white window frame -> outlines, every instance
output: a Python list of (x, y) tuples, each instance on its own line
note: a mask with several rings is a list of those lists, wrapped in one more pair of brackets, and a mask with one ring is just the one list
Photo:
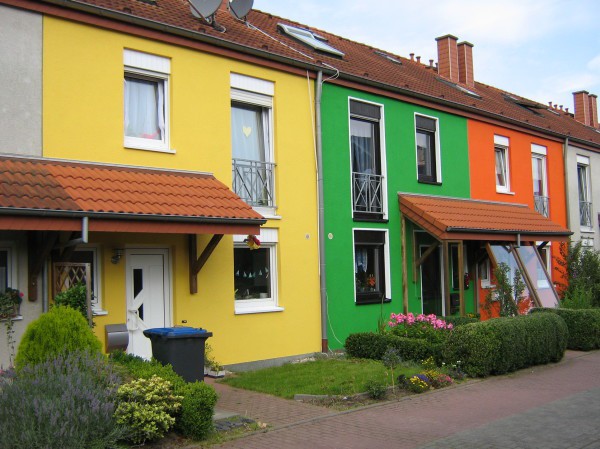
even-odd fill
[(92, 252), (93, 266), (91, 273), (94, 280), (94, 288), (91, 293), (92, 293), (91, 304), (93, 315), (106, 315), (107, 313), (102, 307), (102, 302), (101, 275), (102, 271), (100, 261), (98, 245), (91, 245), (87, 246), (79, 246), (74, 252)]
[[(510, 185), (510, 164), (509, 139), (506, 137), (495, 135), (494, 138), (494, 175), (496, 187), (496, 192), (499, 193), (511, 194)], [(497, 163), (496, 155), (497, 151), (502, 151), (503, 155), (503, 163), (505, 182), (504, 186), (498, 184), (497, 169), (496, 165)]]
[(391, 302), (391, 283), (390, 255), (389, 248), (389, 232), (387, 229), (369, 228), (352, 228), (352, 255), (353, 253), (352, 264), (351, 278), (353, 281), (354, 299), (354, 303), (358, 305), (368, 305), (374, 303), (357, 303), (357, 292), (355, 278), (356, 257), (355, 252), (356, 243), (355, 238), (355, 231), (379, 232), (384, 233), (384, 262), (385, 266), (384, 268), (386, 281), (384, 302)]
[[(547, 148), (543, 146), (535, 144), (531, 145), (532, 158), (541, 161), (542, 175), (542, 196), (549, 198), (548, 187), (547, 159)], [(549, 215), (549, 210), (550, 206), (548, 202), (548, 217)]]
[[(579, 167), (585, 167), (586, 185), (586, 198), (587, 202), (592, 203), (592, 209), (593, 205), (591, 195), (592, 195), (590, 165), (590, 158), (586, 156), (577, 155), (577, 181), (578, 185), (577, 194), (578, 204), (580, 203), (579, 180)], [(580, 230), (584, 232), (593, 232), (593, 209), (590, 214), (592, 226), (587, 226), (580, 224)], [(579, 205), (578, 211), (581, 218), (581, 211)]]
[[(366, 103), (380, 108), (379, 133), (380, 168), (382, 179), (382, 209), (383, 213), (382, 218), (384, 220), (388, 219), (388, 206), (387, 183), (386, 143), (385, 134), (385, 109), (383, 104), (365, 100), (357, 97), (348, 97), (348, 101), (347, 105), (348, 109), (348, 141), (350, 168), (350, 177), (349, 181), (350, 185), (351, 198), (350, 207), (351, 216), (355, 215), (354, 206), (353, 181), (352, 172), (352, 149), (351, 122), (353, 115), (350, 112), (350, 107), (351, 101)], [(354, 116), (356, 119), (359, 116)]]
[[(127, 136), (125, 126), (123, 131), (124, 139), (124, 147), (134, 149), (173, 153), (175, 152), (170, 148), (170, 92), (169, 83), (171, 70), (169, 58), (150, 54), (128, 49), (124, 49), (123, 57), (124, 65), (124, 77), (131, 77), (156, 82), (162, 86), (164, 102), (164, 132), (161, 140)], [(124, 107), (125, 105), (125, 91), (126, 87), (124, 81)], [(123, 122), (125, 124), (125, 116)]]
[[(253, 77), (236, 73), (230, 73), (230, 96), (231, 102), (241, 103), (245, 103), (249, 105), (261, 107), (262, 111), (262, 119), (265, 126), (265, 162), (275, 164), (275, 156), (274, 143), (275, 139), (274, 120), (274, 104), (275, 86), (274, 82)], [(273, 182), (271, 194), (273, 198), (274, 207), (269, 207), (253, 206), (253, 209), (260, 213), (267, 218), (279, 219), (276, 213), (277, 208), (276, 183), (276, 171), (274, 165), (273, 172)]]
[[(279, 275), (278, 264), (278, 230), (270, 228), (261, 228), (261, 234), (256, 236), (261, 241), (260, 248), (269, 249), (270, 259), (269, 261), (271, 269), (270, 273), (271, 289), (271, 298), (267, 298), (238, 300), (234, 300), (234, 304), (235, 314), (251, 314), (258, 313), (279, 312), (285, 309), (278, 305), (278, 279)], [(248, 235), (233, 235), (234, 249), (241, 248), (251, 251), (244, 241)]]
[[(415, 149), (415, 160), (416, 162), (415, 166), (417, 181), (421, 183), (428, 184), (442, 184), (441, 150), (440, 139), (439, 118), (421, 113), (414, 112), (414, 127)], [(436, 173), (436, 180), (433, 182), (419, 181), (418, 164), (417, 126), (417, 125), (417, 115), (429, 119), (434, 120), (435, 124), (435, 151)]]
[(7, 279), (7, 283), (6, 287), (11, 288), (17, 288), (18, 283), (17, 270), (17, 258), (15, 249), (13, 245), (4, 242), (0, 242), (0, 251), (7, 253), (7, 271), (6, 275)]
[(496, 286), (492, 283), (492, 276), (491, 263), (489, 258), (486, 258), (477, 265), (477, 269), (479, 270), (479, 278), (481, 282), (481, 288), (486, 289), (490, 289)]

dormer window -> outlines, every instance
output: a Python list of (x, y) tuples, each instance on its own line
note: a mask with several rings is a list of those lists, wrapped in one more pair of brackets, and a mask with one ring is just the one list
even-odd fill
[(340, 57), (343, 57), (345, 54), (326, 43), (324, 38), (308, 30), (284, 24), (279, 23), (278, 26), (284, 33), (296, 39), (318, 51)]

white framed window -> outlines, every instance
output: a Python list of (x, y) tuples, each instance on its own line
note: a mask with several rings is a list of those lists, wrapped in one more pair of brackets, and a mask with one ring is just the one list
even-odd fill
[(255, 236), (260, 240), (260, 247), (252, 250), (245, 241), (248, 236), (234, 235), (234, 271), (235, 309), (236, 314), (283, 311), (284, 309), (278, 305), (278, 272), (277, 255), (278, 233), (277, 229), (267, 229), (263, 228), (260, 235)]
[(495, 164), (496, 191), (500, 193), (510, 193), (510, 181), (509, 158), (509, 138), (495, 135), (494, 138)]
[(273, 213), (276, 207), (274, 184), (275, 186), (274, 174), (275, 170), (273, 136), (273, 107), (274, 83), (268, 81), (233, 73), (230, 77), (231, 85), (231, 128), (232, 150), (232, 183), (234, 192), (250, 205), (257, 208), (265, 208), (266, 214)]
[(385, 176), (386, 172), (385, 145), (383, 119), (383, 105), (349, 98), (349, 121), (352, 182), (353, 214), (354, 218), (381, 219), (387, 218), (387, 200)]
[(123, 58), (124, 62), (124, 146), (130, 148), (168, 152), (172, 152), (169, 145), (169, 93), (170, 59), (156, 55), (125, 49)]
[(439, 139), (438, 118), (415, 114), (416, 157), (417, 159), (417, 176), (418, 182), (427, 183), (441, 183), (441, 161)]
[(481, 284), (481, 288), (487, 289), (489, 288), (493, 288), (491, 272), (491, 266), (489, 258), (484, 258), (478, 265), (478, 271), (479, 277)]
[(90, 263), (91, 279), (91, 287), (92, 299), (91, 297), (92, 312), (96, 315), (107, 314), (102, 308), (101, 291), (101, 267), (99, 261), (98, 248), (94, 246), (87, 247), (80, 247), (73, 252), (70, 258), (70, 262), (77, 263)]
[(541, 214), (547, 217), (549, 216), (549, 202), (547, 180), (547, 172), (546, 159), (547, 151), (546, 147), (534, 144), (531, 145), (532, 156), (532, 177), (533, 183), (534, 205), (536, 211)]
[(592, 230), (592, 207), (590, 181), (590, 161), (588, 157), (577, 155), (577, 168), (578, 190), (580, 221), (580, 227), (584, 230), (588, 231)]
[(361, 229), (353, 229), (354, 263), (355, 301), (356, 305), (365, 304), (378, 304), (391, 301), (391, 293), (389, 247), (389, 239), (387, 230)]
[(17, 284), (16, 261), (15, 252), (13, 247), (8, 245), (0, 245), (0, 292), (4, 292), (8, 288), (18, 288)]

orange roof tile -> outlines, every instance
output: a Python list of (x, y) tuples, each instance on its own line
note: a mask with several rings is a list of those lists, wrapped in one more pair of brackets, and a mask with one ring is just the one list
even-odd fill
[[(139, 23), (139, 19), (146, 20), (145, 25), (163, 31), (180, 34), (221, 47), (227, 46), (268, 59), (282, 60), (291, 65), (303, 64), (327, 71), (333, 66), (339, 71), (339, 79), (354, 81), (466, 111), (473, 114), (481, 114), (500, 121), (514, 123), (527, 128), (584, 143), (600, 151), (600, 131), (575, 121), (573, 114), (558, 110), (549, 111), (548, 106), (479, 82), (469, 89), (481, 98), (477, 98), (462, 91), (438, 75), (436, 69), (425, 64), (384, 51), (401, 63), (394, 62), (378, 54), (378, 49), (311, 27), (257, 10), (252, 10), (247, 17), (249, 25), (234, 18), (225, 10), (225, 2), (216, 13), (216, 21), (227, 29), (222, 33), (192, 16), (188, 2), (184, 0), (159, 0), (155, 2), (134, 0), (81, 0), (77, 2), (60, 2), (64, 6), (84, 10), (105, 17), (112, 16), (122, 21)], [(346, 54), (341, 58), (316, 51), (278, 30), (278, 23), (288, 24), (317, 32), (327, 43)], [(35, 8), (35, 3), (27, 3), (28, 7)], [(167, 25), (170, 29), (157, 24)]]
[(400, 211), (410, 220), (441, 240), (486, 240), (515, 241), (519, 238), (524, 241), (545, 240), (565, 240), (572, 232), (531, 209), (527, 205), (456, 198), (398, 193)]
[[(255, 233), (266, 220), (211, 174), (191, 172), (75, 162), (58, 160), (14, 157), (0, 157), (0, 215), (6, 223), (6, 216), (52, 217), (59, 220), (52, 226), (60, 226), (67, 217), (80, 218), (86, 216), (91, 219), (90, 230), (121, 230), (125, 232), (139, 232), (140, 221), (153, 222), (157, 232), (171, 232), (181, 224), (181, 233), (208, 226), (217, 233), (242, 233), (235, 226), (250, 227)], [(10, 229), (20, 226), (13, 221)], [(117, 225), (113, 220), (126, 220)], [(20, 220), (22, 227), (28, 220)], [(169, 223), (171, 227), (165, 227), (165, 222)], [(41, 226), (32, 223), (28, 226)]]

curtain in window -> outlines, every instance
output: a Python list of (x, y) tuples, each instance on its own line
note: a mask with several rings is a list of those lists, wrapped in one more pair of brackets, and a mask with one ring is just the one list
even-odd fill
[(129, 77), (125, 77), (125, 102), (124, 106), (125, 126), (125, 135), (131, 137), (143, 138), (157, 140), (163, 140), (165, 126), (164, 107), (164, 89), (162, 81), (153, 81)]
[(544, 185), (543, 160), (538, 157), (532, 157), (533, 182), (533, 187), (534, 195), (540, 196), (544, 196)]
[(259, 108), (243, 107), (236, 105), (232, 105), (231, 115), (232, 145), (232, 154), (234, 158), (266, 162), (265, 147), (266, 138), (265, 140), (266, 127), (263, 127), (263, 111)]
[(375, 159), (375, 154), (373, 130), (373, 125), (363, 121), (355, 120), (351, 120), (351, 137), (352, 159), (353, 171), (359, 173), (376, 174)]
[(579, 202), (587, 202), (588, 200), (587, 171), (587, 167), (579, 164), (578, 169), (578, 176), (579, 198)]
[(499, 186), (506, 187), (506, 176), (505, 155), (504, 150), (500, 149), (496, 149), (495, 152), (496, 177), (496, 184)]
[(368, 250), (365, 248), (355, 248), (355, 274), (362, 274), (367, 273), (368, 267)]
[(417, 158), (418, 174), (423, 176), (432, 177), (433, 175), (433, 166), (431, 146), (431, 136), (426, 133), (417, 131)]

